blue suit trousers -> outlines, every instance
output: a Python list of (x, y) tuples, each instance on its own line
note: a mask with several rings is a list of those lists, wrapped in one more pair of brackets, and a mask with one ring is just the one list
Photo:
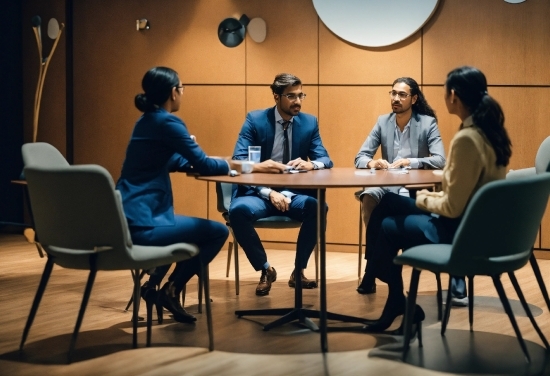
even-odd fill
[[(218, 222), (200, 218), (190, 217), (179, 215), (175, 215), (175, 224), (171, 226), (145, 227), (130, 227), (131, 236), (134, 243), (140, 245), (146, 245), (163, 246), (181, 242), (188, 243), (193, 243), (197, 245), (200, 251), (199, 256), (183, 261), (177, 263), (175, 268), (169, 278), (169, 282), (174, 282), (176, 292), (180, 292), (185, 284), (196, 274), (200, 273), (200, 261), (205, 265), (210, 263), (218, 253), (223, 246), (228, 237), (229, 232), (226, 226)], [(162, 280), (169, 270), (170, 264), (165, 266), (157, 267), (151, 275), (150, 282), (159, 286)]]
[(244, 251), (251, 264), (256, 271), (263, 269), (264, 265), (267, 261), (267, 255), (259, 237), (254, 227), (254, 223), (259, 219), (271, 216), (286, 216), (298, 221), (302, 222), (297, 241), (295, 264), (302, 269), (306, 268), (310, 256), (316, 244), (317, 235), (317, 199), (307, 195), (299, 194), (293, 196), (287, 212), (281, 212), (269, 201), (254, 195), (240, 196), (232, 199), (229, 211), (229, 218), (236, 239)]

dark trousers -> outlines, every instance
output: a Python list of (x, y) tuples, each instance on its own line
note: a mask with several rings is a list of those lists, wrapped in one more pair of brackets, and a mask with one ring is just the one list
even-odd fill
[[(211, 262), (223, 246), (228, 237), (229, 232), (227, 228), (224, 224), (206, 219), (176, 215), (175, 218), (175, 224), (171, 226), (147, 227), (131, 227), (130, 229), (132, 240), (135, 244), (146, 245), (163, 246), (182, 242), (187, 243), (193, 243), (197, 245), (200, 251), (199, 256), (183, 261), (177, 263), (175, 268), (169, 278), (169, 282), (174, 282), (175, 289), (177, 293), (181, 292), (186, 283), (196, 274), (200, 273), (200, 261), (205, 265)], [(150, 282), (156, 285), (159, 285), (171, 266), (169, 265), (159, 267), (155, 268), (150, 277)]]
[(269, 201), (254, 195), (240, 196), (232, 199), (229, 211), (230, 222), (236, 239), (244, 251), (248, 259), (255, 270), (262, 270), (267, 260), (267, 255), (259, 237), (254, 227), (254, 222), (260, 219), (272, 216), (286, 216), (298, 221), (302, 222), (297, 241), (295, 265), (303, 269), (307, 267), (308, 260), (316, 244), (317, 235), (317, 199), (308, 195), (298, 194), (293, 196), (287, 212), (281, 212)]
[[(400, 249), (406, 250), (414, 246), (425, 244), (451, 244), (461, 218), (451, 219), (441, 216), (436, 216), (417, 207), (413, 198), (387, 193), (373, 211), (367, 229), (367, 249), (368, 269), (373, 272), (375, 276), (389, 285), (390, 295), (402, 297), (403, 285), (401, 274), (402, 267), (393, 263), (394, 258)], [(455, 283), (458, 289), (462, 288), (465, 295), (464, 277), (453, 277), (463, 281)]]

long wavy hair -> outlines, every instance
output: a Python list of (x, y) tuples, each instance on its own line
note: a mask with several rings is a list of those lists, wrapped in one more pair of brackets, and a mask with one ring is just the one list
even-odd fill
[(393, 82), (392, 87), (397, 83), (403, 83), (407, 84), (410, 88), (411, 96), (417, 95), (417, 100), (412, 106), (413, 111), (421, 115), (425, 115), (430, 116), (438, 120), (435, 112), (428, 103), (420, 89), (418, 84), (413, 78), (407, 77), (400, 77)]
[(487, 89), (487, 83), (485, 75), (478, 68), (467, 66), (463, 66), (453, 70), (448, 74), (445, 86), (448, 96), (453, 89), (455, 94), (470, 113), (476, 126), (481, 129), (492, 146), (496, 155), (496, 162), (497, 166), (508, 166), (512, 152), (511, 149), (512, 145), (504, 125), (505, 119), (502, 109), (498, 102), (489, 95)]

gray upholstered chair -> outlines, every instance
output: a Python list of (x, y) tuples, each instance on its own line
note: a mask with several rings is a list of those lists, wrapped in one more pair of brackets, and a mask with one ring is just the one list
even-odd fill
[[(30, 164), (42, 167), (58, 167), (69, 166), (69, 164), (62, 154), (53, 146), (47, 143), (41, 142), (33, 143), (31, 148), (23, 148), (22, 151), (23, 161), (25, 166)], [(25, 185), (25, 197), (30, 216), (31, 226), (33, 227), (25, 229), (24, 234), (28, 242), (35, 245), (41, 258), (44, 257), (44, 252), (35, 233), (34, 218), (31, 207), (25, 180), (20, 181)], [(24, 179), (24, 174), (22, 174), (22, 178)]]
[[(422, 270), (428, 270), (433, 272), (467, 276), (469, 281), (469, 314), (470, 330), (473, 331), (473, 309), (474, 299), (473, 280), (475, 275), (485, 275), (491, 277), (504, 308), (510, 320), (527, 361), (531, 361), (528, 352), (516, 322), (500, 278), (503, 273), (508, 273), (517, 294), (534, 327), (548, 350), (550, 346), (535, 321), (513, 272), (524, 266), (533, 254), (532, 247), (537, 234), (539, 224), (545, 211), (550, 191), (550, 173), (544, 173), (531, 177), (495, 181), (485, 185), (475, 193), (466, 210), (462, 221), (451, 244), (431, 244), (412, 247), (394, 259), (395, 264), (412, 266), (413, 270), (404, 320), (405, 333), (403, 351), (404, 359), (409, 347), (419, 279)], [(441, 334), (444, 335), (450, 312), (450, 294), (448, 294), (445, 312), (442, 323)]]
[(517, 170), (510, 170), (507, 175), (507, 179), (511, 178), (515, 178), (528, 176), (532, 176), (544, 172), (548, 172), (550, 168), (550, 135), (540, 145), (535, 158), (535, 166), (533, 167), (525, 168)]
[[(226, 272), (226, 278), (229, 274), (232, 254), (234, 254), (235, 264), (235, 281), (236, 295), (239, 295), (239, 273), (238, 250), (238, 245), (233, 232), (229, 218), (229, 210), (232, 194), (232, 184), (228, 183), (216, 183), (217, 205), (217, 209), (222, 215), (232, 235), (233, 241), (229, 242)], [(284, 228), (300, 228), (301, 222), (297, 221), (285, 216), (272, 216), (258, 220), (254, 224), (254, 228), (286, 229)], [(316, 281), (318, 281), (318, 245), (315, 248), (315, 259)]]
[[(77, 320), (72, 336), (68, 356), (70, 361), (96, 274), (98, 270), (131, 270), (134, 281), (134, 300), (139, 302), (140, 294), (139, 274), (141, 270), (184, 260), (198, 255), (198, 248), (192, 244), (180, 243), (162, 247), (144, 246), (133, 245), (131, 240), (123, 210), (121, 196), (114, 188), (114, 184), (108, 172), (100, 166), (94, 165), (68, 166), (50, 168), (38, 167), (30, 163), (25, 166), (25, 172), (38, 235), (48, 256), (47, 262), (23, 332), (20, 349), (23, 348), (49, 278), (55, 263), (65, 268), (89, 270), (89, 275)], [(209, 299), (206, 300), (209, 337), (209, 349), (213, 350), (212, 322)], [(137, 328), (138, 304), (134, 306), (133, 323), (133, 347), (137, 347)], [(147, 347), (151, 341), (151, 311), (149, 305), (147, 319)], [(209, 297), (208, 268), (203, 266), (205, 296)], [(23, 145), (24, 154), (33, 152), (33, 144)]]
[[(516, 170), (510, 170), (507, 175), (507, 179), (513, 179), (531, 176), (538, 174), (545, 173), (550, 171), (550, 135), (541, 144), (537, 152), (535, 160), (535, 166), (533, 167)], [(537, 281), (548, 308), (550, 311), (550, 298), (536, 259), (533, 252), (529, 260), (534, 272)], [(542, 243), (541, 239), (542, 229), (542, 222), (539, 226), (539, 242), (538, 247), (533, 247), (533, 250), (542, 249)]]

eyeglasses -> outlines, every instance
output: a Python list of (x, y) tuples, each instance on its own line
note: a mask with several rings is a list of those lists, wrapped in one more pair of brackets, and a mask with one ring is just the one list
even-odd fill
[(185, 89), (185, 86), (181, 85), (182, 86), (175, 86), (176, 89), (182, 89), (182, 93)]
[(399, 92), (392, 90), (393, 91), (389, 91), (390, 98), (392, 99), (397, 96), (399, 99), (403, 100), (407, 98), (409, 96), (411, 96), (412, 95), (405, 92)]
[(297, 99), (304, 100), (306, 96), (306, 94), (305, 93), (301, 93), (297, 95), (295, 94), (281, 94), (281, 96), (283, 96), (287, 98), (288, 100), (292, 101), (296, 101)]

